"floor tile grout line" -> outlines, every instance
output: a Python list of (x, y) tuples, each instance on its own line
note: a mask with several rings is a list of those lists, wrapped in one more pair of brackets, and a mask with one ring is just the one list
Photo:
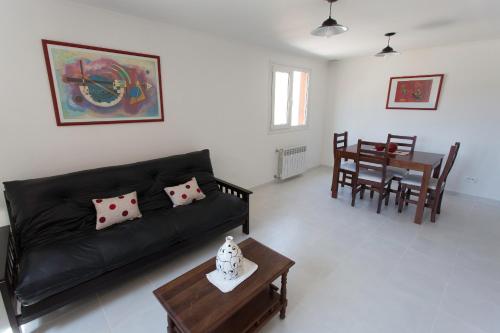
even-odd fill
[[(436, 311), (437, 312), (432, 325), (430, 333), (434, 333), (435, 328), (438, 318), (439, 313), (446, 311), (442, 309), (446, 293), (450, 284), (450, 280), (455, 271), (455, 270), (457, 266), (457, 261), (459, 254), (459, 250), (458, 245), (455, 254), (454, 263), (451, 265), (450, 272), (442, 292), (441, 295), (440, 299), (439, 304)], [(466, 324), (478, 329), (482, 332), (484, 332), (483, 330), (467, 322), (466, 323)]]
[(410, 248), (412, 242), (409, 242), (405, 249), (399, 258), (398, 257), (397, 263), (395, 263), (388, 275), (388, 277), (390, 277), (395, 273), (396, 269), (401, 263), (405, 255), (406, 255)]
[(441, 311), (441, 310), (444, 300), (445, 295), (449, 285), (449, 281), (447, 280), (444, 287), (442, 292), (441, 293), (440, 299), (438, 305), (436, 309), (436, 314), (434, 317), (434, 318), (430, 331), (430, 333), (433, 333), (438, 319), (438, 316)]
[(108, 327), (108, 331), (111, 333), (113, 332), (113, 330), (111, 326), (110, 322), (108, 318), (108, 316), (105, 310), (101, 299), (99, 295), (100, 294), (96, 294), (96, 297), (100, 307), (100, 309), (102, 313), (106, 323)]
[(401, 263), (403, 259), (410, 249), (411, 248), (411, 244), (414, 242), (417, 237), (418, 233), (416, 233), (413, 238), (408, 244), (405, 248), (401, 255), (398, 259), (394, 266), (392, 268), (390, 273), (389, 271), (388, 277), (390, 277), (395, 273), (396, 269)]

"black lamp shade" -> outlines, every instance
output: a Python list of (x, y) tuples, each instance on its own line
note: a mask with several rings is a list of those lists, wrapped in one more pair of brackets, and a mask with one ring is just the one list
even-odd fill
[(329, 37), (346, 32), (348, 28), (342, 25), (338, 24), (336, 20), (330, 17), (324, 21), (321, 26), (315, 29), (311, 32), (312, 35), (324, 37)]
[(388, 56), (399, 55), (400, 53), (394, 50), (392, 47), (388, 46), (387, 46), (380, 52), (375, 55), (375, 56), (380, 57), (384, 57)]
[(315, 36), (325, 37), (329, 37), (346, 32), (348, 29), (347, 27), (342, 25), (338, 24), (336, 20), (331, 17), (331, 15), (332, 3), (337, 1), (339, 0), (327, 0), (330, 4), (330, 10), (328, 19), (327, 19), (317, 28), (312, 31), (311, 34)]

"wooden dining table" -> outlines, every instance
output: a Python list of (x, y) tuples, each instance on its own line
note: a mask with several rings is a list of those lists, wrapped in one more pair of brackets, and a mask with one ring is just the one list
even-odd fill
[[(402, 154), (398, 152), (394, 154), (389, 154), (389, 160), (388, 165), (394, 167), (422, 172), (422, 182), (420, 188), (419, 198), (416, 210), (414, 221), (417, 224), (421, 224), (425, 207), (426, 195), (431, 177), (438, 178), (440, 173), (442, 162), (445, 154), (434, 153), (419, 151), (415, 151), (412, 153)], [(355, 144), (346, 147), (337, 149), (334, 158), (334, 166), (331, 193), (332, 198), (337, 198), (338, 193), (339, 175), (339, 170), (342, 159), (347, 159), (356, 160), (357, 156), (357, 145)]]

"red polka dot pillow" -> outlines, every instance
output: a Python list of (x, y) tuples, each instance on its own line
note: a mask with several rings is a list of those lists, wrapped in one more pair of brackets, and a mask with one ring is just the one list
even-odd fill
[(167, 194), (173, 202), (173, 207), (181, 205), (187, 205), (191, 203), (195, 200), (200, 200), (206, 197), (199, 187), (194, 176), (191, 180), (183, 184), (171, 187), (167, 187), (164, 189)]
[(114, 224), (120, 223), (129, 220), (131, 220), (142, 217), (141, 213), (138, 206), (137, 194), (135, 191), (130, 193), (111, 198), (93, 199), (92, 201), (96, 209), (97, 217), (96, 226), (96, 230), (104, 229)]

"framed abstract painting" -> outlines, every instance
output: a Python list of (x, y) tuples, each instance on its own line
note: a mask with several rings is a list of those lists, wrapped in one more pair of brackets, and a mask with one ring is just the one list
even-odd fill
[(437, 110), (444, 76), (444, 74), (435, 74), (431, 75), (410, 76), (398, 77), (391, 77), (389, 87), (386, 105), (386, 109), (398, 109), (421, 110)]
[(117, 50), (48, 40), (42, 40), (45, 59), (50, 85), (57, 126), (101, 124), (136, 122), (155, 122), (164, 120), (162, 97), (160, 60), (159, 56)]

